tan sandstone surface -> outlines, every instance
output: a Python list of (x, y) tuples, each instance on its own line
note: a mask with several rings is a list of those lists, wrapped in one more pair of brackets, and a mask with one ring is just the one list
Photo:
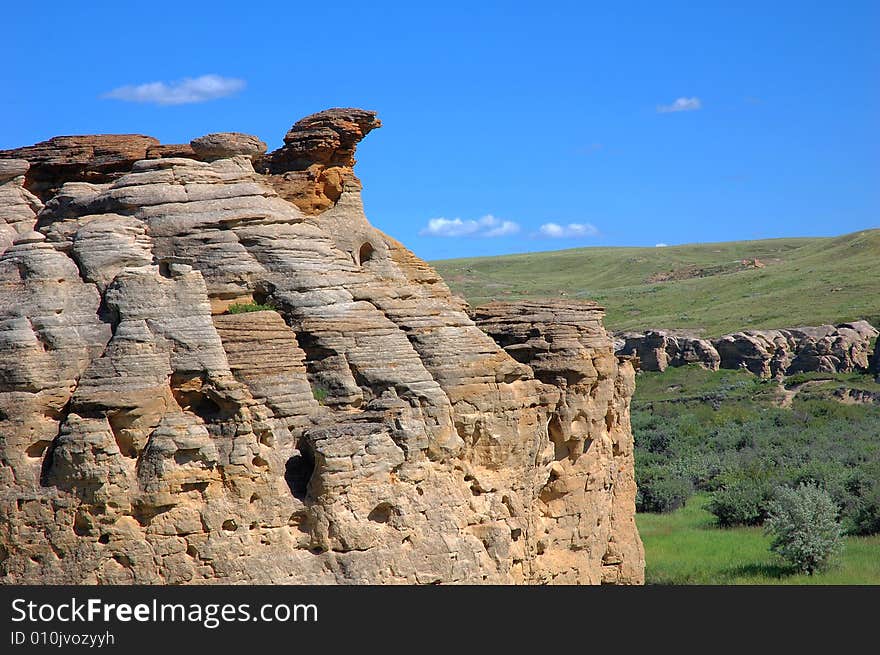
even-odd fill
[[(602, 324), (603, 310), (593, 303), (498, 303), (469, 312), (428, 265), (366, 221), (353, 168), (356, 143), (380, 123), (373, 112), (335, 108), (297, 122), (280, 150), (263, 155), (260, 139), (236, 133), (210, 135), (189, 145), (162, 146), (148, 137), (67, 137), (53, 154), (51, 142), (0, 153), (0, 579), (4, 583), (606, 583), (643, 583), (644, 557), (634, 520), (633, 446), (628, 414), (635, 376), (630, 360), (617, 357)], [(273, 309), (228, 314), (229, 305), (256, 302)]]

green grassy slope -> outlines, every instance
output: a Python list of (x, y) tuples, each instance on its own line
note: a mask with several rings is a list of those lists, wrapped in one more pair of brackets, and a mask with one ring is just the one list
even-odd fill
[[(431, 263), (454, 290), (476, 305), (492, 300), (550, 297), (597, 300), (607, 308), (607, 326), (614, 330), (657, 327), (694, 329), (709, 337), (749, 328), (768, 328), (838, 322), (864, 318), (880, 324), (880, 228), (832, 238), (801, 238), (685, 245), (662, 248), (599, 247), (495, 257), (436, 261)], [(741, 262), (758, 258), (764, 267), (753, 268)]]

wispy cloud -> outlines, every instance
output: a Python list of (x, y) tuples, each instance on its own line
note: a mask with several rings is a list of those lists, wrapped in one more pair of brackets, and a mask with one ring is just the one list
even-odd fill
[(656, 249), (657, 248), (663, 248), (668, 247), (668, 244), (664, 243), (659, 243), (655, 244)]
[(138, 85), (128, 85), (116, 88), (102, 95), (103, 98), (114, 99), (128, 102), (147, 103), (162, 105), (178, 105), (204, 102), (232, 95), (242, 90), (246, 84), (242, 79), (224, 77), (219, 75), (210, 74), (194, 78), (187, 78), (172, 82), (157, 81)]
[(541, 225), (536, 236), (548, 238), (565, 238), (570, 239), (590, 237), (597, 235), (599, 231), (594, 225), (587, 223), (571, 223), (564, 225), (551, 222)]
[(660, 113), (668, 113), (690, 111), (695, 111), (702, 108), (701, 100), (697, 97), (679, 97), (672, 103), (668, 105), (658, 105), (656, 110)]
[(487, 215), (475, 220), (471, 219), (465, 220), (458, 218), (451, 219), (443, 218), (433, 218), (428, 221), (428, 225), (419, 232), (419, 236), (446, 237), (475, 237), (490, 238), (508, 236), (519, 232), (520, 228), (516, 222), (497, 218), (492, 215)]

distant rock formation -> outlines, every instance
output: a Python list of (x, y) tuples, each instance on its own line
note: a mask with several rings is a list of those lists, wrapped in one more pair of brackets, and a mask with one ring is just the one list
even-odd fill
[[(227, 133), (168, 147), (142, 136), (65, 137), (0, 154), (0, 581), (6, 583), (642, 583), (645, 559), (634, 521), (634, 476), (629, 410), (635, 374), (629, 361), (618, 361), (595, 304), (496, 304), (476, 311), (481, 330), (431, 267), (367, 222), (352, 168), (356, 143), (379, 123), (373, 112), (337, 108), (294, 124), (281, 149), (265, 156), (257, 138)], [(253, 305), (257, 312), (227, 313), (232, 303)]]
[(870, 365), (871, 342), (879, 332), (865, 320), (831, 326), (805, 327), (780, 330), (749, 330), (726, 335), (710, 340), (672, 331), (650, 330), (644, 333), (625, 333), (618, 336), (622, 342), (617, 351), (619, 355), (634, 355), (639, 358), (640, 368), (647, 371), (663, 371), (668, 367), (695, 363), (711, 370), (744, 368), (761, 377), (777, 377), (802, 372), (840, 372), (867, 371)]
[(617, 354), (629, 356), (634, 355), (638, 357), (641, 370), (654, 371), (663, 371), (670, 366), (680, 366), (695, 363), (711, 370), (717, 370), (722, 359), (710, 341), (696, 337), (659, 330), (650, 330), (644, 333), (623, 333), (617, 336), (621, 342), (617, 350)]

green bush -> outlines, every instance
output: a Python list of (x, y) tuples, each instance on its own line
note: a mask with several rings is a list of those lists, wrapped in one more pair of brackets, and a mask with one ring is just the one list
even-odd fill
[(227, 313), (232, 314), (236, 314), (261, 311), (272, 311), (275, 309), (273, 306), (265, 304), (260, 304), (252, 302), (253, 303), (238, 303), (232, 304), (227, 308)]
[(684, 506), (686, 502), (694, 493), (694, 488), (689, 480), (679, 477), (666, 478), (659, 477), (654, 479), (641, 482), (638, 487), (636, 503), (637, 511), (658, 513), (665, 512), (670, 512)]
[(880, 463), (871, 465), (867, 465), (851, 474), (846, 481), (844, 493), (841, 500), (835, 499), (842, 508), (841, 517), (845, 532), (849, 534), (860, 535), (868, 535), (880, 533)]
[(768, 509), (773, 493), (773, 484), (765, 478), (759, 477), (741, 477), (727, 484), (713, 494), (712, 498), (706, 508), (715, 515), (720, 525), (726, 527), (737, 525), (760, 525), (768, 515)]
[(312, 386), (312, 391), (314, 399), (320, 404), (323, 404), (327, 397), (328, 397), (329, 393), (324, 387), (317, 385)]
[(769, 505), (765, 531), (773, 537), (770, 549), (799, 570), (810, 575), (826, 566), (830, 559), (842, 548), (841, 527), (838, 521), (838, 509), (829, 494), (820, 487), (807, 484), (803, 484), (795, 489), (780, 487)]

